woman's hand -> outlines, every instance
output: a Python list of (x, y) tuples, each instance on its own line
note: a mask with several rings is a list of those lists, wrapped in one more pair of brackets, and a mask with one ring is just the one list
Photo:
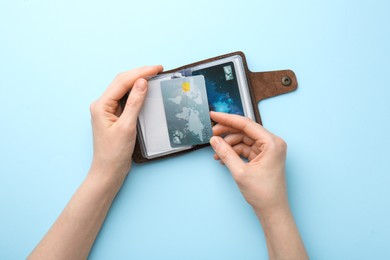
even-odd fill
[[(118, 75), (99, 99), (92, 103), (90, 107), (92, 119), (94, 151), (92, 166), (90, 173), (95, 174), (103, 174), (99, 177), (116, 178), (123, 179), (127, 174), (131, 168), (132, 156), (136, 139), (136, 134), (137, 118), (143, 104), (147, 91), (147, 81), (143, 78), (155, 75), (163, 70), (163, 66), (149, 66), (128, 71)], [(127, 100), (125, 108), (122, 110), (118, 102), (131, 90)]]
[(289, 207), (286, 187), (285, 174), (286, 144), (281, 138), (276, 136), (269, 132), (260, 125), (247, 118), (240, 116), (221, 113), (211, 112), (211, 118), (218, 123), (213, 128), (214, 137), (210, 141), (216, 153), (213, 157), (222, 161), (230, 170), (242, 193), (245, 198), (252, 206), (262, 225), (266, 239), (269, 257), (271, 259), (309, 259)]
[[(211, 118), (218, 123), (212, 128), (215, 136), (211, 139), (211, 143), (216, 153), (215, 159), (219, 159), (229, 168), (241, 191), (247, 201), (251, 204), (255, 211), (260, 213), (283, 207), (288, 207), (288, 202), (286, 189), (285, 176), (286, 143), (280, 138), (269, 132), (260, 125), (249, 119), (241, 116), (215, 112), (211, 112)], [(244, 162), (240, 156), (248, 160), (248, 163)], [(222, 138), (217, 136), (224, 136)]]
[[(89, 253), (113, 200), (120, 188), (131, 166), (131, 158), (135, 143), (137, 118), (147, 91), (147, 82), (143, 77), (155, 75), (163, 70), (162, 66), (151, 66), (133, 70), (119, 74), (100, 98), (91, 105), (92, 120), (94, 143), (94, 156), (90, 172), (54, 224), (30, 255), (28, 259), (87, 259)], [(124, 95), (131, 90), (128, 100), (122, 113), (119, 102)]]

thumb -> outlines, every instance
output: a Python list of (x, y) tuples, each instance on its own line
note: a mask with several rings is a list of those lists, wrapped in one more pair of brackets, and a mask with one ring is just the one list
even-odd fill
[(125, 107), (119, 119), (121, 123), (127, 125), (127, 126), (136, 125), (137, 121), (137, 118), (142, 107), (143, 106), (147, 91), (147, 82), (145, 79), (141, 78), (135, 82), (131, 91), (127, 99)]
[(245, 165), (243, 161), (242, 160), (232, 148), (229, 144), (226, 143), (222, 138), (217, 136), (213, 136), (210, 140), (210, 143), (216, 153), (222, 161), (228, 168), (233, 175), (237, 173), (242, 170)]

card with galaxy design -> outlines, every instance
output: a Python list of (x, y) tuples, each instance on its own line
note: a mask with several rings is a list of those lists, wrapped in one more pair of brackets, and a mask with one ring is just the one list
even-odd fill
[(236, 74), (235, 69), (233, 62), (229, 62), (222, 64), (193, 71), (191, 75), (203, 75), (205, 78), (206, 88), (208, 99), (209, 107), (211, 111), (223, 112), (233, 114), (244, 115), (244, 111), (241, 99), (239, 87)]
[[(148, 79), (148, 90), (143, 107), (140, 112), (138, 122), (138, 136), (139, 146), (138, 155), (146, 160), (162, 157), (171, 154), (185, 152), (200, 144), (208, 143), (212, 133), (210, 122), (209, 110), (217, 111), (234, 114), (243, 115), (253, 120), (255, 119), (251, 95), (246, 76), (245, 65), (240, 54), (199, 63), (157, 75)], [(198, 89), (200, 94), (195, 96)]]
[(209, 109), (204, 76), (201, 75), (188, 77), (180, 78), (163, 81), (161, 83), (161, 90), (169, 136), (171, 147), (178, 147), (208, 143), (212, 135), (212, 128), (209, 113)]

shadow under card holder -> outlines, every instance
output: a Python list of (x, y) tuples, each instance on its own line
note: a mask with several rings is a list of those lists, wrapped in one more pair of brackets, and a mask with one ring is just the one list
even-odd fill
[[(247, 83), (252, 106), (253, 110), (254, 118), (258, 123), (262, 124), (258, 103), (262, 100), (296, 90), (298, 85), (295, 73), (291, 70), (283, 70), (263, 72), (253, 72), (249, 70), (245, 56), (243, 52), (234, 52), (228, 54), (215, 57), (183, 66), (175, 69), (163, 72), (162, 74), (173, 73), (185, 70), (186, 69), (238, 55), (241, 57)], [(137, 139), (134, 150), (133, 157), (134, 162), (138, 163), (142, 163), (163, 158), (171, 157), (204, 147), (210, 145), (208, 144), (196, 145), (186, 150), (175, 152), (176, 153), (167, 154), (154, 158), (149, 159), (145, 157), (142, 151), (142, 137), (138, 130)], [(127, 96), (122, 99), (122, 103), (126, 101)]]

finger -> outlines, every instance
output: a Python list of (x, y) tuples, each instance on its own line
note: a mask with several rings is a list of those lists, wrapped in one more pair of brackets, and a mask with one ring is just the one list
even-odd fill
[(248, 159), (250, 156), (252, 152), (252, 148), (249, 146), (243, 143), (242, 143), (232, 146), (233, 149), (238, 155)]
[(127, 93), (128, 93), (134, 84), (135, 81), (140, 78), (143, 78), (155, 75), (163, 71), (163, 68), (160, 64), (155, 66), (148, 66), (142, 67), (124, 72), (117, 75), (117, 76), (102, 95), (102, 98), (111, 100), (118, 101)]
[(232, 146), (241, 143), (243, 143), (250, 146), (255, 142), (252, 139), (241, 133), (233, 133), (235, 134), (230, 134), (224, 137), (225, 142)]
[(125, 108), (118, 121), (120, 124), (124, 124), (128, 126), (135, 126), (137, 122), (137, 118), (140, 111), (143, 105), (146, 96), (147, 90), (147, 82), (146, 80), (141, 78), (136, 81), (133, 88), (130, 93), (126, 102)]
[(256, 123), (250, 119), (242, 116), (223, 113), (211, 111), (210, 113), (211, 119), (219, 124), (236, 129), (243, 132), (251, 138), (255, 140), (261, 140), (265, 137), (270, 137), (272, 134), (265, 129), (259, 124)]
[(242, 132), (238, 130), (231, 127), (226, 126), (221, 124), (217, 124), (212, 128), (213, 132), (213, 135), (217, 136), (226, 135), (234, 133), (238, 133)]
[[(252, 154), (252, 148), (246, 144), (240, 143), (241, 144), (234, 145), (232, 146), (233, 150), (237, 153), (237, 155), (241, 156), (247, 159), (251, 159), (250, 158)], [(213, 157), (216, 160), (220, 160), (218, 154), (214, 154)]]
[(211, 144), (214, 150), (223, 163), (226, 165), (232, 174), (242, 171), (245, 165), (241, 158), (240, 158), (232, 148), (232, 147), (225, 142), (221, 137), (213, 136), (210, 141)]

